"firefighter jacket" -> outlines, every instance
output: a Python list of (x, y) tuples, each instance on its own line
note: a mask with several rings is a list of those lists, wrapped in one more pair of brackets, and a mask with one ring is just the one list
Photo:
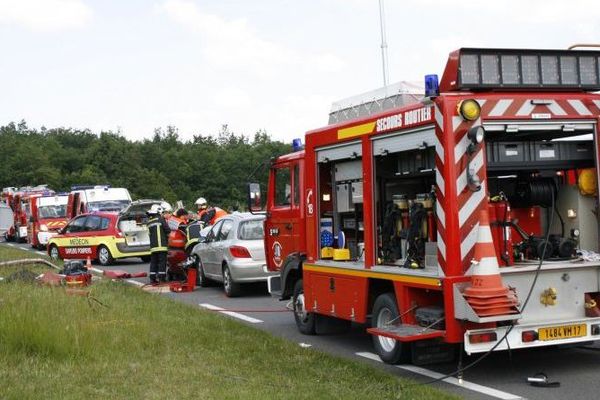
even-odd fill
[(150, 245), (150, 249), (151, 253), (158, 252), (168, 252), (168, 235), (171, 231), (168, 224), (162, 216), (157, 216), (150, 219), (147, 226), (149, 230)]
[(186, 226), (186, 243), (185, 248), (189, 250), (193, 246), (199, 242), (200, 231), (202, 228), (202, 224), (198, 222), (192, 222)]
[(218, 207), (210, 207), (210, 208), (203, 210), (199, 212), (199, 220), (203, 222), (205, 226), (213, 225), (219, 219), (229, 214), (226, 211)]

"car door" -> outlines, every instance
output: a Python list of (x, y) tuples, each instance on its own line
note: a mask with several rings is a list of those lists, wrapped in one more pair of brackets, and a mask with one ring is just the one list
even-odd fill
[(86, 214), (75, 218), (65, 227), (64, 234), (65, 238), (60, 242), (61, 246), (60, 250), (62, 258), (73, 258), (79, 254), (79, 248), (83, 245), (88, 245), (87, 240), (81, 236), (85, 234), (85, 225), (87, 218)]
[(218, 234), (214, 243), (214, 248), (215, 256), (217, 263), (218, 273), (222, 273), (222, 264), (225, 259), (226, 255), (225, 253), (228, 252), (229, 246), (229, 241), (228, 239), (233, 226), (233, 220), (226, 218), (222, 220), (222, 224)]
[[(220, 263), (216, 257), (215, 247), (216, 239), (222, 225), (223, 221), (221, 220), (216, 223), (212, 228), (208, 234), (206, 241), (205, 246), (201, 254), (201, 259), (205, 274), (214, 277), (221, 277), (220, 268)], [(219, 268), (216, 268), (218, 264)]]

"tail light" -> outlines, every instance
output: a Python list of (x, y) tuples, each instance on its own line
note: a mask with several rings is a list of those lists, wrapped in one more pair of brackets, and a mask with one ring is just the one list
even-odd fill
[(230, 246), (229, 250), (230, 250), (231, 255), (236, 258), (251, 258), (251, 256), (247, 248), (246, 248), (242, 246)]
[(117, 238), (123, 238), (124, 236), (122, 232), (118, 229), (116, 229), (115, 236)]
[(493, 342), (497, 341), (497, 336), (496, 332), (485, 332), (487, 333), (483, 333), (471, 334), (469, 336), (469, 342), (472, 344), (484, 343)]
[(523, 331), (522, 334), (522, 342), (526, 343), (531, 342), (538, 340), (538, 334), (536, 331), (532, 330), (528, 331)]

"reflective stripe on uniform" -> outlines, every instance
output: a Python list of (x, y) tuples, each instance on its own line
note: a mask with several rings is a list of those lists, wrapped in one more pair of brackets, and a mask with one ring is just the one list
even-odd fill
[(160, 251), (167, 252), (168, 250), (168, 248), (163, 246), (164, 247), (155, 247), (150, 250), (152, 252), (150, 253), (158, 252), (162, 252)]

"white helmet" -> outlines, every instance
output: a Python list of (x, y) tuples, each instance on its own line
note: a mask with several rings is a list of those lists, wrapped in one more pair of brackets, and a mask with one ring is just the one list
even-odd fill
[(160, 204), (160, 205), (163, 209), (163, 212), (172, 212), (172, 210), (173, 210), (171, 206), (168, 202), (164, 201), (163, 200)]
[(196, 200), (195, 204), (200, 207), (201, 206), (206, 206), (207, 204), (206, 198), (200, 197)]
[(161, 214), (163, 213), (165, 209), (161, 205), (157, 204), (153, 204), (147, 213), (152, 215), (156, 215)]

